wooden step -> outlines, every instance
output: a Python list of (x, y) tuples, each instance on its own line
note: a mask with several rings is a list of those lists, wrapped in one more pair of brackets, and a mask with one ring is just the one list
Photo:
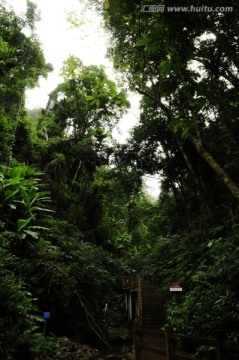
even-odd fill
[(164, 306), (161, 292), (159, 288), (158, 287), (146, 286), (142, 285), (141, 293), (142, 299), (143, 324), (143, 328), (151, 329), (153, 330), (157, 330), (161, 328), (165, 323), (165, 317)]

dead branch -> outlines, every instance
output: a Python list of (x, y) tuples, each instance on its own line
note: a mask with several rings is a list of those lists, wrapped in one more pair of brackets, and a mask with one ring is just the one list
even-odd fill
[(110, 349), (111, 349), (111, 347), (105, 337), (102, 331), (94, 318), (88, 311), (80, 296), (78, 292), (76, 290), (76, 294), (79, 301), (82, 307), (84, 308), (86, 316), (87, 321), (90, 327), (95, 333), (102, 342)]

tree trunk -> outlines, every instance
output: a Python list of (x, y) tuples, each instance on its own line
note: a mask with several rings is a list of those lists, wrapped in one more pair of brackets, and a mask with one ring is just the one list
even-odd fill
[(214, 171), (223, 182), (231, 193), (235, 198), (238, 202), (239, 200), (239, 189), (237, 185), (235, 183), (219, 164), (216, 161), (213, 157), (204, 147), (199, 133), (197, 131), (197, 135), (196, 137), (191, 134), (188, 134), (188, 136), (189, 140), (193, 143), (200, 156), (202, 156), (204, 159)]

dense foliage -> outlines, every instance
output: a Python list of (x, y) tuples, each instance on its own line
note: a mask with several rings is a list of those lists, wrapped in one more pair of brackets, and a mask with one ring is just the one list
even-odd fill
[[(171, 11), (168, 7), (177, 6), (190, 8), (192, 4), (186, 0), (172, 3), (168, 1), (154, 1), (154, 7), (149, 0), (142, 3), (136, 1), (110, 0), (101, 2), (91, 1), (96, 4), (104, 19), (104, 23), (111, 39), (108, 52), (116, 68), (130, 88), (141, 95), (139, 124), (133, 129), (130, 142), (120, 150), (121, 160), (130, 166), (149, 174), (161, 174), (161, 193), (155, 205), (151, 206), (147, 221), (147, 231), (144, 238), (148, 245), (130, 262), (141, 274), (146, 282), (158, 285), (164, 290), (168, 322), (177, 330), (186, 334), (211, 335), (218, 329), (223, 329), (230, 338), (238, 339), (238, 310), (239, 302), (237, 282), (238, 270), (238, 203), (239, 197), (238, 160), (238, 5), (233, 1), (226, 4), (232, 8), (230, 12), (224, 11), (225, 4), (220, 1), (216, 4), (222, 11)], [(183, 286), (182, 296), (171, 296), (168, 290), (169, 284), (174, 282), (179, 283)], [(157, 5), (164, 5), (164, 11), (157, 10)], [(192, 6), (200, 8), (200, 2), (194, 2)]]
[[(4, 359), (31, 359), (36, 355), (59, 359), (61, 350), (57, 337), (66, 336), (83, 341), (96, 337), (95, 326), (105, 334), (103, 310), (106, 302), (120, 292), (121, 278), (135, 271), (140, 273), (144, 281), (161, 287), (164, 294), (167, 320), (176, 330), (191, 335), (212, 336), (216, 330), (224, 329), (227, 337), (234, 341), (239, 339), (238, 246), (239, 155), (238, 144), (238, 7), (234, 1), (232, 13), (196, 13), (142, 12), (137, 1), (110, 0), (101, 2), (92, 1), (103, 16), (105, 27), (111, 37), (109, 52), (115, 66), (131, 89), (141, 94), (139, 124), (133, 129), (128, 144), (121, 145), (112, 139), (112, 130), (130, 105), (125, 94), (106, 74), (103, 67), (85, 66), (78, 57), (70, 56), (64, 63), (62, 69), (62, 82), (50, 95), (46, 108), (29, 110), (25, 109), (25, 90), (35, 86), (41, 76), (46, 77), (52, 66), (46, 63), (33, 25), (38, 18), (36, 6), (29, 0), (26, 16), (19, 17), (1, 1), (0, 10), (0, 267), (0, 357)], [(145, 174), (159, 174), (161, 179), (161, 192), (158, 199), (152, 199), (144, 192), (143, 179)], [(183, 294), (169, 294), (168, 285), (175, 282), (183, 286)], [(42, 318), (43, 311), (51, 311), (51, 318), (47, 323), (47, 338), (43, 335), (45, 322)], [(187, 6), (189, 1), (181, 0), (180, 5)]]

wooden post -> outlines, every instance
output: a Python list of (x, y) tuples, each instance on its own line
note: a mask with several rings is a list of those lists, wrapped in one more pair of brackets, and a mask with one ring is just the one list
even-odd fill
[(135, 360), (141, 360), (142, 354), (141, 349), (142, 333), (138, 331), (139, 329), (134, 328), (134, 339), (135, 355)]
[(165, 329), (165, 334), (166, 348), (167, 356), (167, 360), (172, 360), (172, 355), (173, 355), (171, 339), (172, 329), (170, 326), (166, 326)]
[(43, 333), (44, 331), (44, 335), (46, 338), (46, 327), (47, 321), (48, 320), (44, 319), (44, 328)]
[(128, 315), (130, 322), (133, 318), (132, 309), (132, 295), (130, 290), (129, 294), (128, 309)]
[(223, 331), (217, 331), (216, 334), (216, 346), (217, 360), (225, 360), (224, 353), (223, 344), (222, 344), (224, 337)]

